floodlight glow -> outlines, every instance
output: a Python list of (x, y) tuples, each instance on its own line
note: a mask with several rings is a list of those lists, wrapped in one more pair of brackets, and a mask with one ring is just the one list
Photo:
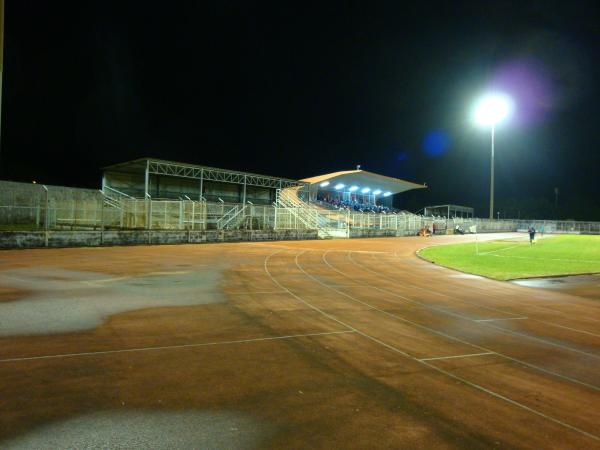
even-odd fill
[(392, 195), (392, 193), (388, 191), (389, 192), (385, 192), (384, 195), (383, 193), (384, 197), (388, 197), (388, 196)]
[(349, 189), (350, 192), (353, 192), (357, 190), (358, 188), (358, 186), (351, 186)]
[(483, 98), (477, 105), (475, 109), (475, 121), (481, 125), (493, 126), (506, 118), (511, 112), (513, 108), (513, 102), (509, 97), (503, 94), (494, 94)]
[(321, 183), (320, 184), (321, 187), (325, 187), (329, 185), (330, 184), (329, 181), (325, 181)]
[(339, 184), (336, 184), (334, 188), (337, 190), (341, 189), (345, 187), (345, 185), (341, 183), (337, 183)]
[(377, 195), (381, 194), (382, 191), (378, 189), (378, 190), (373, 191), (374, 196), (375, 195)]
[(364, 194), (365, 193), (368, 193), (370, 190), (370, 188), (366, 187), (367, 188), (364, 188), (360, 191)]

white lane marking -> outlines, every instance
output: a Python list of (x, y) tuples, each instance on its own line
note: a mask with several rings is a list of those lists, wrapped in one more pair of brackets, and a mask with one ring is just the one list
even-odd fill
[[(536, 309), (545, 312), (549, 312), (553, 315), (558, 316), (564, 314), (560, 311), (546, 306), (531, 304), (523, 305), (522, 303), (503, 297), (499, 297), (496, 295), (491, 295), (486, 292), (485, 295), (491, 299), (498, 300), (507, 303), (517, 304), (523, 307)], [(493, 311), (505, 314), (510, 314), (512, 313), (500, 309), (471, 302), (453, 297), (449, 295), (419, 286), (410, 283), (411, 287), (440, 296), (444, 297), (467, 304), (476, 306)], [(562, 325), (556, 323), (530, 317), (529, 320), (548, 325), (566, 329), (576, 332), (600, 337), (600, 335), (595, 333)], [(396, 253), (394, 253), (395, 261), (405, 265), (404, 261), (400, 260), (400, 256)], [(600, 320), (586, 317), (586, 320), (594, 322), (600, 322)], [(474, 288), (480, 291), (484, 291), (484, 289), (476, 286)], [(487, 279), (483, 277), (473, 276), (485, 281)], [(391, 278), (381, 275), (385, 278), (391, 280)], [(451, 277), (460, 277), (460, 275), (454, 275)], [(564, 304), (567, 302), (561, 302)]]
[(495, 355), (495, 353), (493, 352), (484, 352), (482, 353), (466, 354), (462, 355), (448, 356), (441, 357), (423, 358), (419, 359), (419, 361), (429, 361), (438, 360), (451, 359), (464, 358), (480, 356), (485, 355)]
[[(325, 249), (323, 248), (299, 247), (293, 247), (281, 245), (277, 245), (265, 243), (247, 243), (247, 245), (258, 246), (256, 247), (275, 248), (285, 250), (291, 250), (296, 251), (303, 250), (318, 251), (322, 251)], [(360, 251), (356, 251), (357, 253), (376, 254), (392, 254), (392, 252), (378, 251), (371, 251), (364, 250)], [(332, 249), (328, 251), (335, 252), (345, 252), (348, 250), (342, 249)]]
[(287, 339), (302, 337), (309, 337), (331, 335), (353, 333), (353, 330), (344, 330), (340, 331), (312, 333), (270, 337), (256, 338), (228, 341), (223, 341), (204, 343), (186, 344), (167, 346), (145, 347), (141, 348), (123, 349), (89, 352), (84, 352), (65, 354), (50, 355), (27, 357), (10, 358), (6, 359), (0, 359), (0, 363), (15, 362), (35, 360), (53, 359), (83, 356), (91, 356), (111, 354), (134, 352), (165, 350), (211, 346), (235, 344), (258, 342), (263, 341)]
[[(588, 356), (593, 358), (600, 359), (600, 355), (594, 354), (565, 345), (553, 342), (540, 338), (504, 328), (493, 324), (494, 323), (479, 323), (484, 326), (488, 326), (507, 334), (511, 334), (542, 343), (546, 345), (564, 349), (570, 351)], [(431, 310), (440, 312), (440, 313), (456, 317), (473, 322), (477, 322), (476, 319), (457, 313), (449, 311), (443, 308), (431, 306), (431, 305), (415, 300), (410, 299), (387, 289), (380, 288), (370, 285), (375, 289), (382, 291), (406, 300), (411, 303), (419, 305)], [(363, 270), (370, 272), (381, 278), (390, 279), (390, 278), (376, 272), (361, 264), (355, 262), (350, 254), (353, 252), (349, 252), (349, 258), (355, 265)], [(451, 299), (452, 299), (476, 306), (481, 306), (479, 305), (468, 302), (445, 295), (443, 295)], [(430, 291), (421, 287), (420, 289)]]
[[(382, 346), (411, 360), (430, 368), (435, 371), (444, 374), (465, 384), (524, 410), (532, 413), (564, 427), (577, 432), (595, 440), (600, 441), (600, 437), (592, 434), (527, 406), (509, 398), (467, 380), (459, 376), (438, 367), (425, 361), (421, 361), (405, 352), (370, 335), (357, 329), (327, 313), (303, 299), (278, 282), (272, 275), (268, 269), (268, 260), (277, 252), (266, 257), (264, 263), (265, 270), (274, 283), (278, 285), (299, 301), (333, 321)], [(296, 255), (296, 264), (299, 269), (308, 276), (312, 278), (298, 263), (298, 258), (303, 252)]]
[(137, 279), (156, 276), (160, 276), (179, 275), (191, 273), (191, 271), (174, 271), (170, 272), (152, 272), (133, 275), (101, 279), (93, 280), (83, 280), (80, 282), (87, 284), (93, 285), (98, 284), (107, 283), (129, 279)]
[[(403, 317), (378, 308), (370, 304), (357, 299), (356, 298), (341, 291), (337, 290), (335, 291), (358, 303), (365, 305), (383, 314), (412, 325), (416, 327), (447, 338), (454, 341), (488, 352), (492, 352), (503, 358), (528, 367), (537, 371), (578, 384), (600, 392), (600, 387), (545, 369), (532, 364), (492, 350), (477, 344), (472, 343), (456, 337), (409, 320)], [(375, 286), (365, 283), (365, 285), (374, 289), (393, 295), (411, 303), (411, 300), (401, 295), (385, 291)], [(334, 267), (327, 261), (326, 256), (328, 252), (325, 252), (322, 257), (323, 261), (331, 268), (335, 271), (348, 278), (353, 278)], [(329, 287), (325, 284), (321, 282), (324, 286)]]
[(492, 254), (491, 256), (506, 258), (511, 258), (524, 259), (544, 261), (550, 261), (573, 262), (583, 262), (596, 263), (600, 263), (600, 260), (595, 260), (573, 259), (551, 258), (541, 258), (522, 256), (512, 256), (500, 255)]
[(514, 245), (512, 246), (511, 246), (503, 248), (496, 250), (485, 252), (480, 252), (479, 255), (490, 255), (504, 251), (512, 249), (513, 248), (520, 247), (523, 245)]
[(476, 319), (473, 321), (478, 322), (486, 322), (495, 321), (514, 320), (524, 320), (529, 318), (527, 317), (510, 317), (506, 318), (498, 318), (480, 319)]
[(250, 292), (225, 292), (226, 295), (254, 295), (252, 294), (261, 295), (284, 294), (287, 292), (283, 291), (256, 291), (252, 292), (248, 291)]

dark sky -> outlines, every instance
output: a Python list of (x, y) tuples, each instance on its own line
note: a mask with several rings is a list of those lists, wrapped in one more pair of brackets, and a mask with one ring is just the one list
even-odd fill
[(595, 1), (457, 2), (374, 2), (124, 1), (45, 1), (22, 0), (6, 2), (5, 47), (0, 175), (4, 179), (86, 187), (99, 187), (101, 166), (144, 156), (148, 156), (294, 178), (354, 168), (359, 163), (364, 169), (427, 184), (430, 190), (401, 195), (398, 200), (410, 209), (448, 202), (475, 206), (479, 215), (486, 216), (489, 192), (489, 131), (473, 125), (470, 115), (475, 99), (490, 86), (513, 87), (516, 106), (513, 118), (498, 127), (496, 138), (496, 202), (505, 211), (554, 205), (554, 187), (560, 187), (559, 202), (580, 205), (561, 214), (600, 220), (598, 170), (600, 166), (600, 15)]

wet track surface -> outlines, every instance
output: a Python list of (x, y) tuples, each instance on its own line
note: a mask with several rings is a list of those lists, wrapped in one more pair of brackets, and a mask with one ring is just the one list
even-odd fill
[(600, 304), (597, 286), (545, 289), (493, 281), (438, 267), (417, 258), (413, 252), (424, 245), (470, 240), (468, 235), (428, 238), (413, 238), (9, 251), (0, 254), (0, 448), (148, 448), (150, 441), (155, 448), (364, 448), (600, 448)]

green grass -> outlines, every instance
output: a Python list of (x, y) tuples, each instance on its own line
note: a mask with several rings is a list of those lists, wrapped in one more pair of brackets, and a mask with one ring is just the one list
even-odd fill
[(421, 257), (437, 264), (471, 274), (481, 275), (499, 280), (600, 272), (600, 236), (561, 235), (548, 237), (539, 240), (530, 246), (528, 238), (520, 238), (509, 240), (478, 242), (479, 254), (477, 256), (475, 243), (436, 246), (423, 249), (418, 253)]

